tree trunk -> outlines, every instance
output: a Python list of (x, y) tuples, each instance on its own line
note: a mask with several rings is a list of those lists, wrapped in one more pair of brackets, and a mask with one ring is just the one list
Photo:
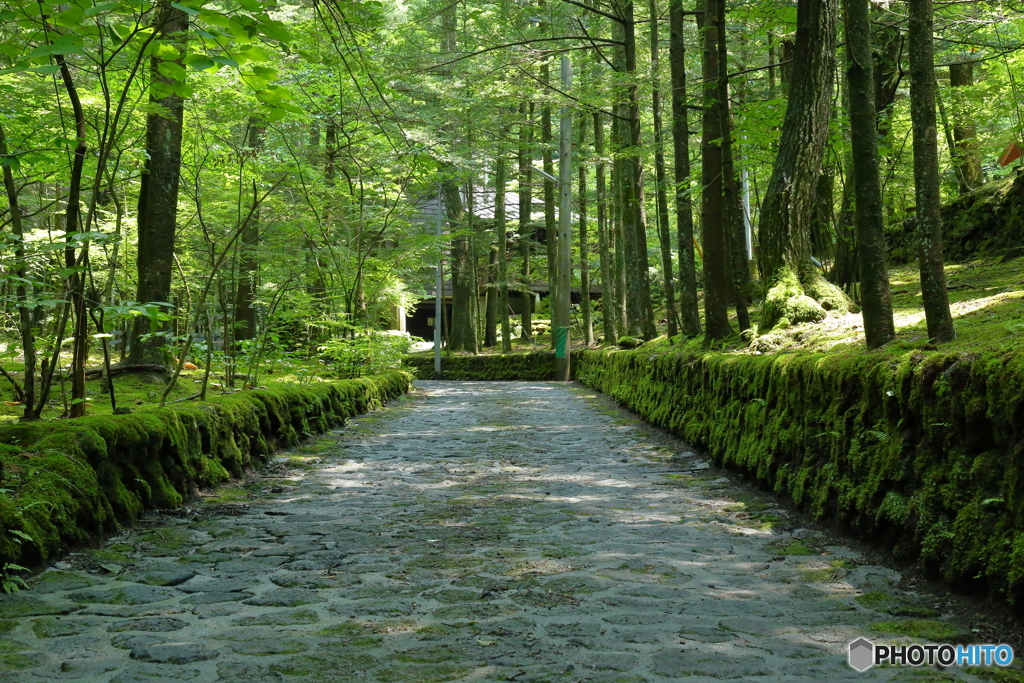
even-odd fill
[(670, 61), (672, 80), (673, 141), (674, 147), (675, 204), (677, 227), (677, 246), (679, 262), (679, 305), (681, 332), (688, 337), (698, 336), (701, 331), (698, 303), (694, 246), (694, 233), (690, 187), (689, 130), (687, 104), (686, 73), (684, 35), (684, 19), (682, 0), (670, 0)]
[(533, 299), (531, 283), (532, 221), (532, 131), (533, 105), (524, 101), (520, 106), (520, 123), (518, 159), (519, 187), (519, 229), (520, 251), (522, 260), (521, 313), (522, 341), (532, 340), (532, 321)]
[(650, 292), (649, 262), (647, 244), (647, 229), (644, 208), (644, 187), (642, 161), (642, 135), (636, 76), (637, 69), (634, 6), (632, 0), (626, 0), (621, 9), (621, 25), (623, 29), (625, 69), (627, 80), (625, 89), (627, 118), (625, 126), (627, 148), (623, 181), (623, 233), (628, 245), (627, 292), (627, 300), (630, 311), (628, 319), (631, 333), (647, 340), (655, 337), (657, 332)]
[[(27, 264), (25, 259), (23, 219), (17, 190), (11, 166), (5, 163), (2, 170), (4, 185), (11, 217), (12, 234), (16, 237), (14, 271), (18, 278), (15, 292), (18, 305), (19, 326), (24, 362), (24, 374), (21, 400), (24, 406), (22, 420), (29, 421), (39, 417), (35, 403), (36, 369), (36, 348), (32, 310), (28, 304), (28, 291), (26, 286)], [(6, 159), (9, 152), (3, 127), (0, 124), (0, 154)]]
[(497, 303), (501, 329), (502, 349), (503, 353), (511, 353), (511, 328), (509, 314), (508, 291), (508, 260), (507, 256), (508, 246), (506, 210), (507, 158), (502, 154), (497, 158), (495, 176), (495, 207), (494, 211), (497, 249)]
[(949, 70), (950, 84), (953, 89), (953, 137), (957, 156), (956, 163), (960, 193), (964, 194), (981, 186), (984, 182), (978, 151), (976, 128), (969, 111), (969, 105), (961, 94), (956, 92), (956, 88), (970, 87), (974, 84), (972, 63), (951, 64)]
[[(473, 277), (468, 228), (459, 186), (455, 179), (449, 176), (442, 181), (442, 188), (447, 218), (453, 234), (451, 246), (451, 260), (452, 300), (449, 342), (448, 349), (454, 351), (465, 351), (476, 353), (476, 333), (473, 315)], [(450, 172), (454, 170), (449, 166), (446, 170)]]
[(929, 337), (938, 342), (951, 341), (955, 336), (948, 298), (942, 252), (942, 232), (940, 216), (941, 198), (939, 188), (939, 170), (936, 134), (937, 129), (935, 108), (936, 90), (933, 50), (933, 15), (932, 0), (908, 0), (910, 97), (914, 159), (915, 194), (917, 210), (915, 225), (919, 248), (921, 291)]
[(701, 220), (704, 255), (705, 313), (705, 334), (708, 341), (723, 339), (733, 333), (728, 318), (728, 304), (731, 298), (727, 261), (727, 221), (724, 191), (722, 129), (723, 122), (721, 89), (719, 85), (720, 65), (718, 50), (718, 24), (721, 20), (718, 5), (725, 0), (705, 0), (702, 25), (703, 45), (703, 78), (702, 167)]
[(749, 260), (747, 256), (746, 240), (740, 180), (736, 172), (732, 147), (732, 131), (726, 26), (725, 1), (719, 0), (718, 5), (718, 20), (717, 25), (719, 68), (719, 106), (722, 118), (721, 141), (722, 149), (724, 201), (726, 209), (725, 217), (730, 271), (732, 276), (733, 296), (739, 329), (743, 331), (750, 329), (751, 325), (748, 309), (748, 292), (750, 285)]
[(660, 61), (659, 54), (659, 14), (657, 0), (650, 0), (650, 46), (652, 77), (652, 108), (655, 150), (656, 199), (658, 215), (658, 231), (661, 250), (667, 323), (667, 333), (670, 339), (678, 333), (673, 269), (671, 249), (671, 233), (666, 189), (667, 179), (664, 151), (659, 74)]
[[(545, 176), (543, 184), (545, 238), (548, 290), (549, 318), (553, 316), (557, 277), (557, 230), (555, 190), (555, 183)], [(541, 133), (543, 169), (547, 175), (554, 176), (553, 156), (552, 152), (553, 138), (551, 107), (546, 105), (541, 109)], [(541, 66), (541, 82), (547, 84), (550, 79), (550, 69), (546, 60)], [(552, 349), (554, 346), (554, 334), (551, 338)]]
[(797, 26), (787, 108), (779, 149), (761, 211), (759, 228), (760, 234), (762, 278), (766, 294), (762, 312), (762, 329), (769, 330), (782, 320), (792, 324), (823, 320), (828, 309), (849, 310), (850, 302), (841, 290), (825, 280), (820, 271), (811, 261), (809, 227), (815, 204), (817, 183), (827, 142), (829, 124), (832, 112), (832, 95), (838, 12), (838, 0), (798, 0)]
[(882, 196), (879, 175), (877, 123), (869, 9), (869, 0), (846, 0), (847, 75), (852, 152), (852, 165), (855, 196), (855, 213), (860, 275), (860, 291), (867, 348), (876, 348), (894, 339), (895, 333), (886, 258)]
[[(258, 272), (259, 264), (255, 252), (259, 242), (259, 211), (258, 207), (243, 230), (239, 240), (239, 259), (234, 312), (235, 322), (234, 338), (236, 342), (256, 338), (257, 318), (255, 303)], [(254, 159), (262, 149), (266, 129), (257, 116), (250, 116), (248, 125), (247, 150)], [(255, 203), (258, 189), (254, 179), (252, 189)]]
[(604, 123), (602, 114), (596, 110), (593, 114), (594, 132), (594, 145), (596, 161), (596, 176), (595, 180), (600, 267), (602, 290), (601, 299), (604, 342), (613, 344), (616, 340), (616, 307), (614, 293), (614, 266), (610, 248), (609, 229), (607, 219), (606, 184), (606, 164), (604, 158)]
[[(141, 178), (137, 216), (138, 230), (137, 285), (136, 300), (140, 302), (168, 302), (170, 298), (175, 240), (178, 191), (180, 174), (183, 115), (183, 97), (165, 89), (175, 86), (176, 82), (160, 73), (159, 67), (165, 60), (153, 56), (150, 65), (151, 89), (163, 88), (150, 95), (150, 110), (146, 122), (146, 159)], [(131, 348), (127, 361), (131, 364), (170, 364), (166, 334), (149, 334), (158, 330), (147, 317), (138, 316), (134, 320)], [(178, 46), (183, 54), (184, 35), (188, 28), (188, 14), (167, 2), (162, 3), (157, 24), (161, 42)], [(181, 65), (181, 58), (173, 62)]]
[[(587, 176), (588, 172), (587, 165), (581, 162), (579, 166), (579, 183), (578, 206), (579, 223), (581, 311), (585, 346), (591, 346), (594, 342), (592, 311), (590, 298), (589, 245), (589, 239), (587, 221)], [(584, 145), (586, 134), (586, 125), (588, 114), (584, 113), (580, 118), (578, 145), (581, 149)]]
[(497, 345), (497, 338), (496, 331), (498, 323), (498, 313), (499, 309), (498, 300), (497, 272), (498, 264), (498, 248), (490, 249), (486, 271), (485, 286), (485, 300), (484, 343), (484, 347), (493, 347)]

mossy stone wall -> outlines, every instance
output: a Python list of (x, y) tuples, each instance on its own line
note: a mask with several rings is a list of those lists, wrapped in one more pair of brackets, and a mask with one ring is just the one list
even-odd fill
[[(539, 381), (554, 379), (555, 355), (550, 352), (533, 352), (528, 354), (447, 356), (442, 357), (442, 379), (449, 380), (501, 381), (508, 380)], [(417, 379), (434, 379), (434, 355), (416, 355), (406, 357), (402, 364), (415, 374)]]
[(292, 445), (306, 437), (324, 431), (408, 391), (411, 379), (407, 372), (392, 372), (363, 378), (310, 385), (248, 391), (215, 398), (204, 404), (187, 404), (125, 415), (87, 417), (70, 420), (21, 423), (0, 428), (0, 454), (7, 479), (14, 473), (18, 483), (0, 486), (0, 566), (7, 562), (31, 566), (45, 560), (60, 549), (86, 541), (136, 519), (145, 509), (178, 507), (200, 487), (212, 486), (265, 461), (278, 447)]
[(718, 463), (748, 475), (821, 518), (833, 519), (858, 535), (892, 549), (901, 558), (920, 561), (925, 569), (964, 589), (986, 589), (1019, 604), (1024, 598), (1024, 354), (1008, 352), (1003, 354), (883, 353), (809, 353), (765, 356), (653, 354), (638, 352), (582, 352), (574, 357), (576, 376), (585, 384), (610, 395), (646, 419), (672, 431), (707, 451)]

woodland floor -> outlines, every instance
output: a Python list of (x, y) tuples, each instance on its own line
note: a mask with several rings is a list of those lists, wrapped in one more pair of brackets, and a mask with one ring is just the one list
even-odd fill
[(0, 675), (3, 681), (357, 681), (578, 681), (587, 683), (735, 679), (773, 681), (872, 680), (1024, 680), (1020, 670), (885, 668), (860, 675), (846, 665), (846, 645), (859, 636), (891, 642), (991, 642), (999, 634), (945, 597), (913, 589), (912, 580), (845, 543), (812, 529), (771, 499), (723, 476), (684, 445), (617, 409), (607, 398), (575, 385), (548, 383), (418, 382), (415, 393), (277, 459), (269, 471), (212, 492), (199, 504), (170, 516), (155, 516), (97, 549), (73, 554), (34, 579), (32, 589), (0, 598)]

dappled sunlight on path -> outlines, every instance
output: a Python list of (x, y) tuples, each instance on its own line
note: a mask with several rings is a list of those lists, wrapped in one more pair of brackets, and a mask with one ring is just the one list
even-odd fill
[[(566, 681), (624, 683), (685, 678), (804, 681), (864, 679), (845, 664), (846, 643), (859, 636), (880, 637), (894, 605), (929, 611), (923, 597), (896, 590), (897, 573), (868, 563), (852, 549), (829, 545), (812, 531), (784, 532), (786, 513), (724, 479), (680, 443), (659, 437), (600, 397), (575, 387), (550, 383), (421, 382), (416, 394), (299, 450), (234, 499), (229, 490), (182, 518), (166, 518), (118, 538), (103, 551), (80, 554), (41, 576), (34, 590), (0, 601), (9, 646), (2, 655), (15, 664), (0, 680), (169, 681)], [(913, 679), (923, 671), (891, 668), (871, 671), (871, 680)], [(917, 620), (938, 629), (957, 630), (946, 622)]]

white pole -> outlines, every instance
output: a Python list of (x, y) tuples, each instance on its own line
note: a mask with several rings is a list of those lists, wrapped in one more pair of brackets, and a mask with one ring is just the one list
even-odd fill
[(442, 234), (442, 221), (443, 197), (441, 185), (439, 182), (437, 188), (436, 217), (436, 233), (438, 237), (438, 258), (435, 277), (435, 305), (434, 328), (434, 379), (442, 379), (441, 360), (441, 327), (443, 302), (442, 298), (443, 276), (442, 260), (443, 250), (440, 238)]
[(744, 167), (741, 172), (743, 215), (748, 261), (754, 260), (752, 238), (752, 226), (750, 202), (750, 190), (747, 171)]

